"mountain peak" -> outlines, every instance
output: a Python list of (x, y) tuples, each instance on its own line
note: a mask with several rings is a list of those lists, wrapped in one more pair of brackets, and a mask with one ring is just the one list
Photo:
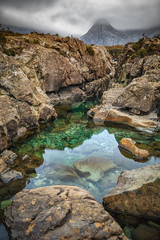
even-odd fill
[(102, 25), (111, 26), (110, 22), (106, 19), (100, 19), (98, 20), (97, 20), (93, 26)]
[(160, 28), (145, 29), (137, 30), (118, 30), (113, 27), (107, 19), (101, 19), (97, 21), (96, 21), (94, 25), (90, 28), (88, 32), (79, 39), (83, 40), (86, 44), (106, 45), (123, 45), (127, 43), (128, 42), (134, 42), (138, 41), (138, 39), (142, 38), (142, 34), (145, 33), (147, 37), (152, 37), (155, 35), (156, 35), (160, 34)]

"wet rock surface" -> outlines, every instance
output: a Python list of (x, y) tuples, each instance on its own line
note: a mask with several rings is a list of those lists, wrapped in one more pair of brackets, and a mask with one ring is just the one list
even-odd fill
[(61, 186), (52, 186), (50, 187), (40, 188), (33, 190), (25, 190), (19, 193), (15, 196), (11, 206), (9, 206), (5, 212), (5, 222), (10, 231), (11, 239), (50, 239), (89, 239), (127, 239), (124, 235), (119, 225), (114, 220), (92, 196), (86, 191), (77, 187)]
[(147, 130), (152, 132), (156, 130), (158, 127), (157, 118), (154, 113), (150, 115), (146, 116), (141, 116), (133, 115), (127, 112), (121, 111), (115, 108), (112, 108), (108, 109), (108, 104), (107, 106), (103, 106), (103, 104), (101, 108), (96, 108), (92, 110), (94, 113), (93, 121), (98, 125), (100, 124), (101, 125), (106, 122), (112, 123), (116, 123), (130, 126), (131, 127), (136, 128), (140, 130), (145, 131)]
[(136, 159), (145, 159), (146, 157), (146, 160), (149, 156), (149, 152), (147, 150), (141, 149), (137, 147), (136, 146), (136, 142), (129, 138), (124, 138), (120, 141), (119, 146), (119, 147), (126, 150), (132, 154)]
[(123, 213), (127, 213), (131, 215), (147, 217), (155, 218), (159, 219), (160, 214), (159, 207), (159, 200), (160, 178), (160, 164), (153, 164), (155, 165), (150, 165), (142, 168), (129, 171), (122, 172), (118, 179), (117, 186), (107, 195), (103, 199), (103, 204), (106, 209)]
[(23, 177), (23, 174), (20, 172), (18, 172), (14, 170), (8, 170), (4, 171), (2, 174), (1, 172), (0, 179), (1, 179), (3, 183), (7, 183), (13, 180), (20, 179), (24, 178)]

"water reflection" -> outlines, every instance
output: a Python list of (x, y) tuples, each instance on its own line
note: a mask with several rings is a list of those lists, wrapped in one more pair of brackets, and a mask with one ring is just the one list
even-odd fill
[[(90, 102), (89, 105), (85, 104), (76, 104), (73, 106), (58, 107), (57, 110), (59, 118), (48, 126), (45, 130), (29, 139), (19, 148), (18, 153), (24, 155), (26, 154), (32, 157), (40, 159), (39, 164), (31, 162), (24, 165), (25, 167), (25, 171), (29, 180), (27, 183), (26, 188), (34, 188), (56, 184), (74, 185), (79, 186), (87, 190), (93, 194), (101, 204), (103, 196), (109, 192), (116, 184), (118, 177), (123, 170), (129, 170), (145, 166), (149, 164), (160, 163), (160, 154), (159, 149), (160, 135), (151, 135), (146, 133), (133, 131), (132, 129), (120, 128), (117, 126), (96, 126), (86, 114), (86, 110), (90, 107)], [(120, 151), (118, 147), (118, 142), (124, 137), (132, 137), (138, 144), (138, 145), (150, 151), (152, 155), (147, 162), (138, 162), (134, 161), (132, 156)], [(114, 168), (108, 169), (104, 165), (104, 172), (101, 167), (101, 172), (97, 170), (97, 174), (100, 174), (100, 178), (93, 172), (100, 167), (105, 160), (103, 159), (108, 159), (114, 164)], [(76, 168), (74, 163), (83, 160), (83, 170), (85, 167), (85, 173)], [(97, 159), (96, 162), (91, 162), (93, 157)], [(89, 177), (90, 174), (95, 175), (95, 180), (93, 177)], [(86, 159), (85, 164), (83, 159)], [(36, 172), (33, 171), (36, 167)], [(95, 169), (92, 168), (94, 164)]]

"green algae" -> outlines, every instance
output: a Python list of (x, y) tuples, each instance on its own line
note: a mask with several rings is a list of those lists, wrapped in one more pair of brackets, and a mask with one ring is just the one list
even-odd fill
[(0, 203), (0, 210), (3, 210), (4, 209), (12, 203), (12, 200), (10, 199), (3, 201)]

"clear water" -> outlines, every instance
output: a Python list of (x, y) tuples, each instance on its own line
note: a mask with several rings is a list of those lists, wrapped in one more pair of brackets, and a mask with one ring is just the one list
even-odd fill
[[(141, 132), (136, 132), (130, 129), (114, 126), (96, 126), (91, 119), (87, 116), (86, 111), (91, 108), (93, 103), (74, 104), (73, 106), (61, 106), (57, 107), (58, 119), (47, 126), (44, 130), (30, 138), (25, 142), (14, 149), (19, 155), (19, 159), (10, 167), (23, 173), (24, 177), (23, 179), (10, 182), (7, 184), (0, 183), (1, 192), (0, 193), (1, 209), (7, 202), (16, 193), (24, 188), (28, 189), (52, 185), (75, 185), (87, 190), (95, 197), (97, 201), (101, 203), (104, 196), (116, 185), (117, 179), (121, 172), (125, 170), (129, 170), (142, 167), (151, 164), (160, 163), (160, 134), (149, 134)], [(121, 153), (118, 147), (118, 142), (124, 137), (130, 137), (136, 141), (140, 147), (150, 150), (151, 155), (147, 162), (137, 162), (128, 154)], [(87, 166), (91, 174), (81, 174), (74, 166), (74, 164), (83, 159), (90, 159), (91, 165)], [(109, 170), (105, 171), (108, 159), (114, 163), (114, 167)], [(102, 163), (100, 161), (104, 162), (104, 171), (97, 170)], [(93, 168), (92, 157), (96, 157)], [(29, 158), (22, 159), (27, 154)], [(96, 175), (100, 173), (100, 177)]]

